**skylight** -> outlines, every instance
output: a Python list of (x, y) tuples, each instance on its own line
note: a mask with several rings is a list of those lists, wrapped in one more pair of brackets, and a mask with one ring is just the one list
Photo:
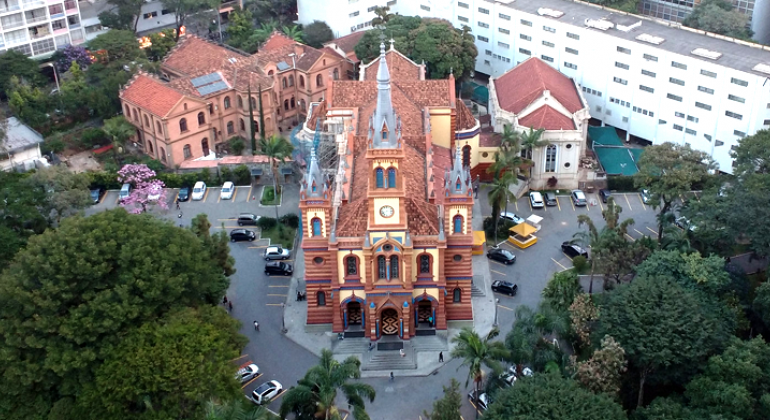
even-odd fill
[(564, 15), (564, 12), (548, 8), (539, 8), (538, 10), (538, 14), (555, 18), (559, 18)]
[(694, 55), (715, 60), (719, 59), (722, 55), (722, 53), (715, 51), (708, 50), (704, 48), (697, 48), (693, 50), (690, 52)]
[(770, 65), (762, 63), (758, 64), (752, 68), (752, 70), (770, 75)]
[(661, 37), (655, 36), (648, 34), (644, 33), (636, 37), (637, 40), (645, 42), (656, 45), (659, 45), (665, 41), (665, 39)]

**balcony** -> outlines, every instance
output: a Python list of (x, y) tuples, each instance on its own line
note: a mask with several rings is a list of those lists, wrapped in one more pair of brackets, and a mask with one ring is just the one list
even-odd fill
[(32, 9), (38, 7), (45, 6), (45, 0), (24, 0), (23, 3), (23, 8), (27, 10)]
[(68, 28), (64, 19), (63, 19), (52, 22), (52, 27), (54, 34), (58, 34), (56, 35), (67, 33), (68, 29)]
[(14, 11), (21, 10), (20, 2), (16, 1), (8, 0), (6, 1), (0, 1), (0, 13), (5, 13)]
[(0, 18), (0, 26), (2, 26), (3, 30), (8, 30), (24, 26), (24, 21), (21, 13), (20, 13)]
[(30, 39), (39, 39), (47, 37), (53, 35), (48, 25), (40, 25), (38, 26), (29, 28), (28, 31)]
[(27, 24), (31, 24), (48, 21), (45, 8), (40, 8), (42, 9), (37, 9), (25, 12), (25, 17)]
[(55, 4), (57, 5), (53, 5), (49, 6), (49, 10), (50, 18), (53, 19), (60, 18), (65, 16), (64, 11), (64, 10), (61, 4)]
[(67, 14), (76, 13), (77, 13), (78, 10), (76, 1), (65, 1), (64, 4), (64, 8)]
[(81, 22), (78, 16), (70, 16), (67, 18), (67, 22), (70, 29), (76, 29), (81, 27)]

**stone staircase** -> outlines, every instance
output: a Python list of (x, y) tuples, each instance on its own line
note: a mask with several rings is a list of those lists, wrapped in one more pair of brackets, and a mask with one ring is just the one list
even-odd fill
[(417, 369), (417, 364), (414, 350), (410, 342), (404, 342), (405, 357), (401, 357), (399, 351), (384, 351), (374, 350), (369, 352), (364, 349), (364, 360), (361, 367), (362, 371), (382, 371), (405, 370)]
[(437, 336), (422, 336), (418, 337), (413, 337), (411, 340), (412, 347), (415, 352), (425, 352), (423, 351), (439, 352), (448, 351), (448, 346), (445, 338)]
[(333, 353), (338, 354), (362, 354), (368, 352), (368, 344), (370, 340), (366, 338), (347, 338), (339, 341), (335, 335), (332, 339), (332, 345)]
[(485, 286), (483, 276), (473, 276), (471, 288), (471, 297), (486, 297)]

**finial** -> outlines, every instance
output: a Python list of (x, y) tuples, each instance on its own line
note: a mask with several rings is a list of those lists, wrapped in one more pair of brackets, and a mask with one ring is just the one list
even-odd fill
[(382, 44), (383, 42), (384, 44), (385, 37), (384, 32), (381, 32), (379, 37)]
[(394, 46), (395, 40), (391, 37), (389, 41), (390, 45), (390, 49), (393, 50), (394, 48)]
[(448, 73), (453, 74), (453, 67), (450, 67), (450, 72)]
[(380, 47), (380, 55), (383, 56), (385, 55), (385, 46), (384, 42), (381, 42)]

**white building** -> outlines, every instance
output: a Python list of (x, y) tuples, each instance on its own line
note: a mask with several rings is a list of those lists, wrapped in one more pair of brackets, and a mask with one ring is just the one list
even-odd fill
[[(610, 10), (579, 1), (549, 0), (478, 0), (408, 1), (398, 0), (391, 7), (391, 12), (405, 14), (416, 7), (420, 15), (445, 18), (458, 27), (466, 25), (472, 29), (479, 52), (476, 65), (476, 72), (498, 76), (529, 57), (538, 57), (576, 81), (586, 95), (592, 117), (642, 139), (655, 143), (670, 142), (685, 143), (711, 154), (725, 172), (732, 172), (730, 152), (740, 139), (770, 125), (770, 48), (684, 28), (672, 23)], [(314, 16), (319, 20), (334, 12), (334, 18), (326, 21), (342, 36), (361, 20), (374, 18), (368, 11), (371, 1), (337, 0), (329, 9)], [(303, 13), (314, 0), (299, 0), (300, 19), (310, 19)], [(354, 8), (360, 14), (345, 21), (346, 12)], [(452, 8), (451, 15), (437, 13)]]
[(14, 117), (7, 118), (7, 127), (6, 138), (0, 150), (0, 170), (4, 171), (17, 170), (25, 171), (33, 169), (37, 167), (48, 166), (47, 160), (42, 157), (41, 151), (39, 146), (43, 141), (43, 137), (33, 129), (27, 126)]
[(77, 0), (0, 0), (0, 54), (9, 50), (14, 50), (34, 58), (43, 58), (52, 54), (56, 49), (65, 47), (70, 44), (79, 44), (85, 41), (78, 4)]

